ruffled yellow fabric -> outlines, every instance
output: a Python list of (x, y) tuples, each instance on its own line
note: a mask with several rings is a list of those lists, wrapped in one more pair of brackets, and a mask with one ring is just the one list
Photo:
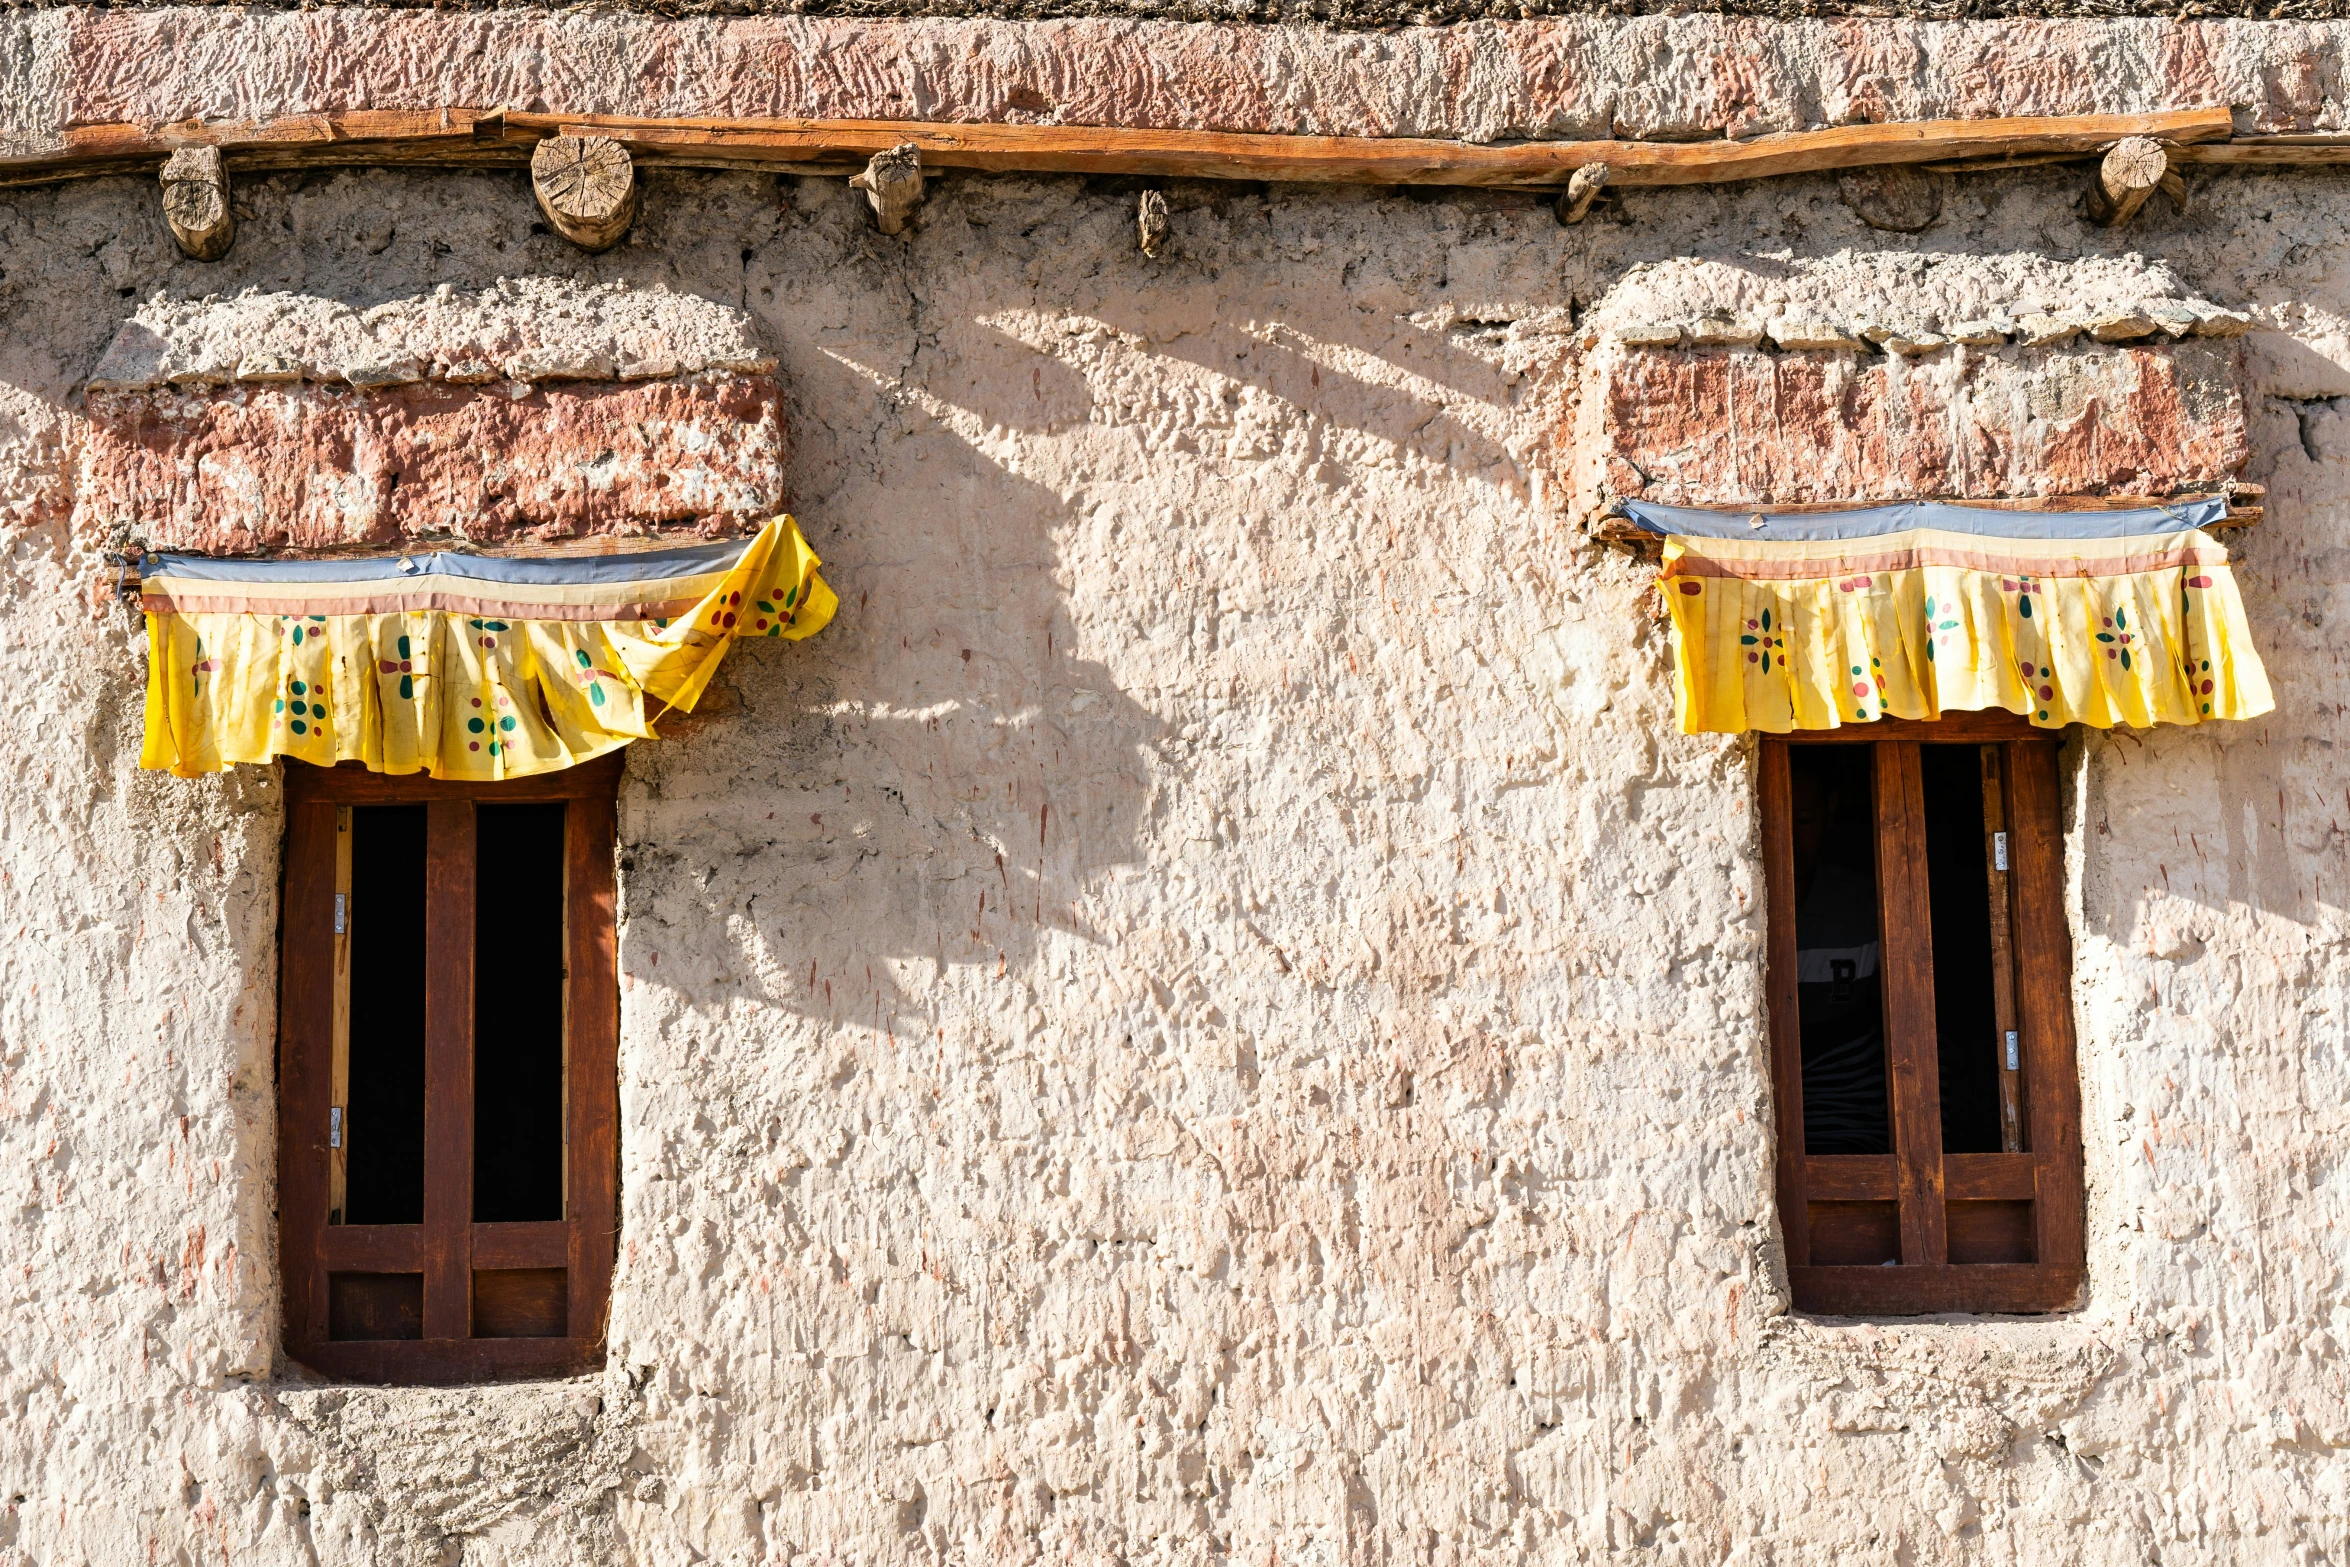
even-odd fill
[(573, 766), (655, 733), (653, 723), (665, 710), (691, 710), (737, 637), (805, 638), (824, 628), (838, 602), (817, 571), (819, 561), (789, 517), (772, 521), (691, 608), (660, 619), (535, 619), (442, 609), (402, 609), (384, 613), (282, 614), (183, 612), (150, 606), (146, 619), (150, 647), (142, 766), (190, 777), (285, 756), (322, 766), (357, 760), (373, 771), (474, 781), (519, 777)]
[(1668, 538), (1660, 584), (1672, 618), (1681, 727), (1688, 733), (1826, 729), (1883, 718), (1932, 719), (1946, 711), (2005, 709), (2044, 727), (2179, 724), (2257, 716), (2275, 705), (2222, 546), (2201, 530), (2093, 541), (2018, 541), (1918, 530), (1836, 543), (1769, 543), (1679, 536)]

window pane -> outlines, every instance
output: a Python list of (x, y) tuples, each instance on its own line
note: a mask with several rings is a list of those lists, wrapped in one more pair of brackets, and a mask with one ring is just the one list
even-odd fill
[(1798, 977), (1805, 1152), (1810, 1155), (1887, 1153), (1892, 1149), (1879, 972), (1880, 942), (1875, 857), (1876, 832), (1871, 745), (1821, 745), (1790, 747)]
[(348, 1101), (343, 1129), (347, 1164), (344, 1222), (355, 1224), (413, 1224), (423, 1222), (425, 1035), (424, 1013), (426, 809), (420, 806), (359, 807), (351, 810), (351, 890), (347, 912), (349, 943)]
[(1945, 1153), (2001, 1152), (1998, 1073), (2001, 1051), (1993, 973), (1981, 745), (1928, 744), (1921, 747), (1943, 1148)]
[(564, 1217), (565, 919), (565, 806), (559, 803), (477, 807), (475, 1026), (474, 1220), (480, 1222), (560, 1220)]

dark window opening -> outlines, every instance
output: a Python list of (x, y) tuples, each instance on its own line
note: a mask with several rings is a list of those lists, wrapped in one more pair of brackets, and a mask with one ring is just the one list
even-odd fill
[(1999, 1071), (2003, 1051), (1993, 968), (1992, 921), (1984, 794), (1986, 746), (1927, 744), (1920, 748), (1930, 912), (1942, 1143), (1944, 1153), (2002, 1152)]
[(362, 1225), (422, 1223), (424, 1206), (425, 1020), (424, 1016), (426, 811), (422, 805), (355, 807), (338, 812), (338, 848), (348, 863), (342, 913), (348, 962), (346, 1086), (339, 1133), (345, 1192), (330, 1222)]
[(1892, 1149), (1882, 1014), (1874, 799), (1869, 754), (1864, 748), (1810, 747), (1790, 758), (1805, 1145), (1817, 1154), (1883, 1154)]
[(476, 812), (478, 882), (475, 909), (474, 1220), (480, 1223), (563, 1219), (563, 1142), (565, 941), (564, 898), (565, 806), (559, 803), (479, 807)]

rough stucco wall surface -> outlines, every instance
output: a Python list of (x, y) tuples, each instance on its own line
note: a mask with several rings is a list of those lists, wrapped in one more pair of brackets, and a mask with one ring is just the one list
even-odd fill
[[(2073, 175), (1959, 184), (1939, 228), (1912, 240), (1862, 230), (1826, 181), (1626, 196), (1613, 219), (1566, 231), (1529, 199), (1176, 189), (1172, 256), (1137, 255), (1129, 200), (1077, 180), (946, 178), (906, 243), (881, 239), (841, 182), (655, 174), (634, 240), (593, 260), (539, 234), (519, 176), (385, 172), (247, 181), (237, 248), (210, 268), (179, 259), (144, 180), (0, 193), (0, 686), (0, 1559), (31, 1563), (1354, 1562), (2324, 1562), (2346, 1554), (2346, 860), (2341, 625), (2350, 612), (2350, 280), (2338, 257), (2350, 200), (2324, 176), (2233, 178), (2116, 236), (2069, 218)], [(631, 755), (622, 797), (623, 1222), (608, 1371), (582, 1380), (444, 1392), (321, 1386), (276, 1360), (271, 1098), (279, 783), (264, 769), (181, 783), (134, 770), (141, 665), (129, 625), (86, 608), (98, 541), (69, 527), (88, 376), (136, 301), (263, 289), (361, 307), (524, 277), (620, 282), (747, 310), (788, 397), (786, 488), (844, 602), (822, 637), (735, 654), (721, 711)], [(1793, 290), (1871, 290), (1971, 315), (2118, 269), (2134, 292), (2250, 306), (2248, 430), (2271, 516), (2242, 546), (2241, 582), (2283, 709), (2245, 727), (2083, 739), (2070, 750), (2068, 838), (2091, 1196), (2087, 1302), (2052, 1320), (1838, 1323), (1787, 1313), (1773, 1208), (1751, 752), (1672, 732), (1664, 646), (1640, 568), (1574, 542), (1549, 469), (1579, 311), (1642, 315), (1660, 262), (1692, 257)]]
[(1781, 22), (1722, 16), (1580, 17), (1376, 31), (1091, 19), (870, 21), (792, 17), (670, 19), (600, 10), (471, 12), (347, 7), (283, 10), (49, 9), (0, 17), (0, 154), (50, 147), (69, 124), (464, 105), (589, 114), (869, 117), (1386, 136), (1704, 139), (1876, 120), (2143, 111), (2232, 104), (2246, 130), (2315, 131), (2350, 126), (2350, 22), (2016, 20), (1966, 23), (1857, 19)]

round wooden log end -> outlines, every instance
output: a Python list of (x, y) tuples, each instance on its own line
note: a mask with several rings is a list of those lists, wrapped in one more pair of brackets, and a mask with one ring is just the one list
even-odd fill
[(638, 196), (632, 161), (626, 149), (611, 138), (560, 136), (543, 139), (533, 151), (531, 167), (534, 196), (551, 226), (567, 240), (590, 251), (600, 251), (620, 242), (637, 214)]
[(907, 141), (872, 157), (864, 170), (849, 179), (850, 186), (865, 191), (875, 214), (878, 228), (887, 236), (904, 232), (924, 193), (925, 181), (918, 145)]
[(2169, 170), (2168, 152), (2159, 141), (2146, 137), (2129, 137), (2115, 144), (2107, 153), (2101, 165), (2100, 176), (2108, 195), (2117, 199), (2126, 193), (2151, 191), (2158, 186)]
[(1838, 176), (1839, 198), (1866, 226), (1890, 232), (1917, 233), (1931, 227), (1942, 215), (1946, 177), (1906, 164), (1872, 166), (1843, 171)]
[(166, 163), (160, 175), (165, 219), (182, 251), (193, 259), (211, 261), (225, 255), (234, 241), (234, 219), (225, 167), (218, 147), (204, 146), (178, 149)]
[(2127, 222), (2169, 175), (2169, 153), (2161, 143), (2148, 137), (2128, 137), (2115, 144), (2101, 160), (2096, 180), (2087, 196), (2088, 217), (2101, 225), (2114, 226)]
[(1572, 224), (1581, 222), (1611, 178), (1611, 170), (1605, 162), (1593, 162), (1577, 167), (1555, 207), (1560, 223)]

